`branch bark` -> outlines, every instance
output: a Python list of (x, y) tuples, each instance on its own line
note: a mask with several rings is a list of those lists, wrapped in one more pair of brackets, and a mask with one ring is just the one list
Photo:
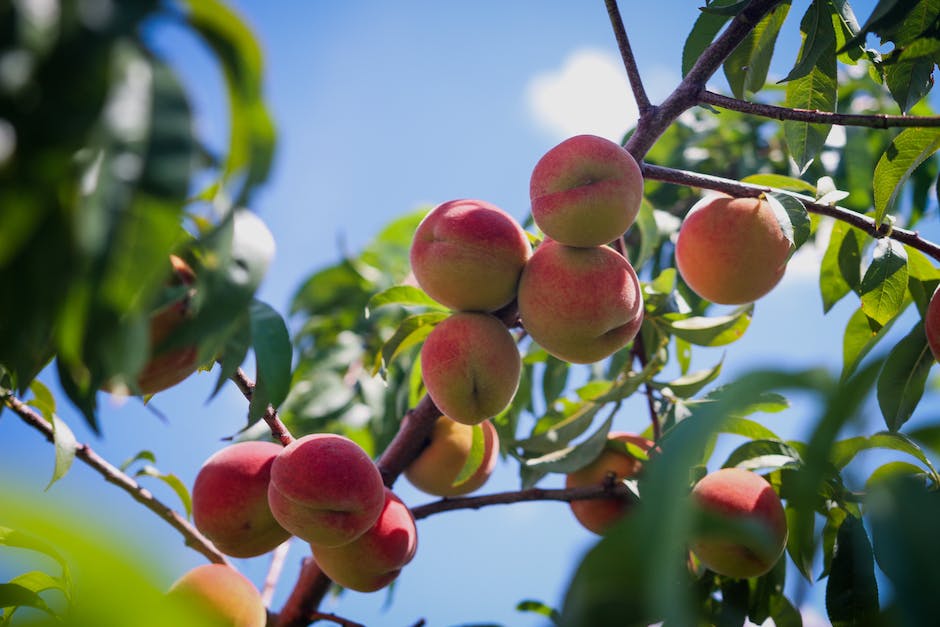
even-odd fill
[[(274, 438), (280, 441), (283, 446), (287, 446), (295, 439), (280, 419), (275, 409), (269, 404), (262, 418), (268, 425)], [(242, 368), (238, 368), (232, 378), (234, 382), (248, 401), (251, 401), (255, 384), (247, 375)]]
[(648, 97), (634, 56), (629, 41), (621, 14), (616, 0), (605, 0), (607, 10), (632, 91), (641, 117), (648, 115), (654, 108)]
[[(225, 556), (215, 548), (209, 540), (204, 536), (188, 521), (176, 511), (156, 498), (150, 491), (144, 488), (131, 477), (100, 456), (86, 444), (77, 444), (75, 452), (75, 456), (99, 474), (108, 482), (120, 488), (145, 507), (155, 513), (167, 522), (183, 536), (185, 544), (203, 555), (211, 562), (220, 564), (231, 565)], [(54, 432), (49, 422), (17, 397), (10, 395), (4, 399), (5, 404), (27, 424), (44, 435), (49, 442), (54, 442)]]

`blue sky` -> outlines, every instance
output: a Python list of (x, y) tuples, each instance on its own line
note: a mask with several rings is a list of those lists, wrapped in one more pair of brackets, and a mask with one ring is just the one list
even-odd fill
[[(255, 30), (267, 59), (266, 91), (280, 134), (274, 173), (253, 206), (272, 230), (279, 249), (260, 296), (285, 314), (293, 292), (310, 272), (361, 246), (389, 220), (416, 207), (462, 197), (477, 197), (497, 204), (521, 220), (528, 210), (528, 181), (532, 166), (545, 151), (569, 135), (588, 131), (616, 139), (631, 126), (635, 112), (603, 2), (430, 2), (279, 2), (240, 0), (235, 4)], [(389, 608), (386, 593), (350, 593), (324, 604), (325, 609), (369, 625), (411, 625), (424, 617), (430, 626), (495, 622), (513, 626), (542, 625), (544, 620), (514, 611), (516, 602), (531, 597), (559, 606), (570, 573), (595, 538), (577, 525), (563, 503), (534, 503), (439, 515), (419, 523), (419, 554), (399, 579)], [(60, 408), (80, 439), (117, 464), (145, 447), (155, 453), (159, 469), (177, 474), (190, 486), (201, 462), (244, 424), (246, 402), (232, 386), (207, 405), (215, 374), (195, 376), (152, 402), (168, 418), (165, 424), (135, 401), (104, 401), (102, 439), (94, 438), (67, 407)], [(106, 527), (133, 534), (142, 545), (163, 555), (161, 579), (168, 582), (203, 559), (183, 546), (175, 532), (79, 464), (46, 494), (41, 492), (52, 472), (53, 450), (7, 412), (0, 419), (0, 476), (14, 477), (23, 489), (46, 501), (75, 504), (89, 519), (107, 510)], [(744, 340), (726, 349), (726, 377), (755, 365), (792, 366), (822, 364), (837, 370), (841, 363), (841, 332), (854, 304), (846, 300), (824, 319), (809, 256), (792, 265), (780, 287), (757, 303), (755, 319)], [(620, 5), (640, 67), (654, 102), (678, 82), (682, 44), (697, 15), (697, 2), (662, 0), (656, 3), (624, 1)], [(158, 47), (192, 88), (199, 129), (221, 145), (227, 124), (218, 72), (199, 45), (175, 29), (162, 24), (153, 29)], [(809, 2), (798, 2), (782, 35), (775, 72), (784, 73), (797, 55), (799, 14)], [(806, 423), (801, 405), (767, 419), (769, 426), (785, 437), (801, 436)], [(618, 418), (617, 428), (641, 431), (646, 425), (641, 407), (630, 403)], [(515, 467), (503, 463), (485, 490), (513, 489), (518, 485)], [(291, 552), (274, 607), (286, 595), (303, 551), (298, 541)], [(259, 584), (268, 565), (264, 557), (237, 562)], [(430, 501), (400, 480), (395, 489), (412, 506)], [(709, 367), (722, 356), (720, 351), (700, 351), (695, 367)], [(866, 18), (875, 2), (853, 2), (860, 19)], [(174, 496), (154, 481), (146, 485), (172, 504)], [(561, 485), (557, 477), (544, 485)]]

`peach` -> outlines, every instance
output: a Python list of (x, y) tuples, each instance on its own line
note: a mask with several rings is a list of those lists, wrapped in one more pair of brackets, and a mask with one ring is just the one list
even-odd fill
[(547, 152), (538, 162), (532, 172), (530, 183), (530, 194), (533, 218), (541, 230), (549, 237), (563, 244), (580, 247), (591, 247), (608, 243), (620, 237), (635, 221), (643, 196), (643, 179), (641, 171), (633, 156), (619, 145), (604, 138), (592, 135), (578, 135), (565, 140)]
[(925, 313), (924, 320), (925, 329), (928, 345), (933, 355), (935, 360), (940, 361), (940, 296), (937, 295), (940, 293), (940, 287), (932, 295)]
[[(586, 466), (566, 476), (565, 488), (574, 488), (603, 485), (611, 475), (618, 481), (636, 476), (643, 469), (643, 461), (621, 450), (607, 448), (596, 459)], [(629, 511), (632, 505), (632, 501), (614, 498), (598, 498), (600, 499), (581, 500), (569, 502), (572, 512), (583, 527), (597, 534), (602, 534), (613, 524)], [(655, 446), (653, 442), (640, 436), (621, 432), (611, 432), (608, 436), (608, 441), (633, 443), (645, 451), (649, 451)]]
[(684, 281), (696, 294), (714, 303), (734, 305), (752, 302), (768, 293), (783, 277), (792, 247), (790, 240), (786, 237), (771, 206), (766, 200), (755, 198), (733, 198), (729, 196), (712, 194), (703, 198), (693, 206), (682, 222), (675, 248), (676, 265)]
[(190, 570), (173, 583), (168, 593), (168, 598), (189, 606), (198, 616), (199, 620), (192, 623), (211, 627), (264, 627), (267, 619), (266, 611), (259, 592), (247, 578), (232, 567), (219, 564), (205, 564)]
[(780, 499), (770, 484), (760, 475), (741, 468), (724, 468), (704, 476), (694, 487), (691, 495), (696, 508), (708, 513), (740, 521), (752, 521), (763, 533), (758, 536), (746, 536), (717, 532), (698, 532), (690, 543), (690, 548), (702, 564), (718, 574), (738, 578), (749, 578), (764, 574), (772, 568), (783, 553), (787, 538), (787, 525), (785, 513)]
[(325, 547), (312, 544), (313, 558), (324, 574), (341, 586), (361, 592), (373, 592), (386, 586), (398, 576), (402, 568), (413, 559), (417, 546), (417, 534), (415, 521), (408, 507), (390, 490), (386, 488), (384, 505), (377, 521), (368, 531), (351, 543), (337, 547)]
[(385, 498), (382, 477), (372, 460), (360, 446), (348, 438), (333, 434), (312, 434), (297, 439), (281, 451), (272, 464), (268, 495), (269, 504), (274, 517), (284, 529), (308, 542), (329, 546), (337, 546), (351, 542), (364, 533), (374, 524), (382, 509)]
[(280, 526), (272, 515), (267, 496), (273, 462), (284, 447), (272, 442), (247, 441), (234, 444), (218, 451), (208, 458), (198, 472), (192, 490), (193, 519), (196, 526), (221, 552), (234, 557), (251, 557), (267, 553), (289, 538), (290, 534)]
[(575, 248), (546, 239), (537, 249), (524, 270), (519, 286), (518, 305), (523, 325), (534, 341), (552, 355), (571, 363), (591, 363), (607, 357), (629, 343), (639, 330), (643, 319), (643, 301), (641, 288), (635, 271), (627, 260), (609, 247)]
[(453, 485), (470, 457), (476, 427), (459, 423), (443, 415), (437, 420), (427, 445), (405, 471), (405, 476), (417, 488), (429, 494), (444, 497), (458, 496), (470, 493), (480, 488), (489, 478), (495, 468), (499, 447), (498, 435), (494, 426), (489, 420), (485, 420), (478, 426), (482, 430), (484, 450), (482, 460), (472, 475), (458, 485)]
[(479, 311), (496, 311), (514, 300), (520, 274), (525, 263), (531, 255), (531, 248), (524, 230), (509, 214), (492, 204), (480, 200), (462, 199), (446, 202), (436, 207), (422, 220), (415, 233), (410, 253), (411, 266), (418, 283), (425, 292), (443, 305), (456, 310)]
[(427, 337), (421, 350), (422, 377), (430, 397), (443, 414), (460, 423), (477, 424), (500, 413), (512, 400), (518, 387), (521, 373), (521, 359), (513, 337), (502, 322), (490, 314), (471, 312), (459, 312), (453, 314), (438, 324)]

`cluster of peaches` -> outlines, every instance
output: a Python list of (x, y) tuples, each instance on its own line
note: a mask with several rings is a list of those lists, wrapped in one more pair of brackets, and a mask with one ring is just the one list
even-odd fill
[[(533, 252), (528, 234), (509, 214), (488, 202), (464, 199), (445, 202), (431, 211), (416, 229), (410, 255), (413, 273), (422, 290), (453, 312), (430, 332), (421, 349), (422, 381), (441, 415), (424, 450), (404, 472), (409, 481), (424, 492), (443, 497), (463, 495), (481, 487), (494, 468), (499, 445), (492, 419), (511, 403), (520, 381), (521, 357), (514, 338), (504, 321), (520, 320), (528, 336), (549, 354), (572, 363), (596, 363), (629, 344), (639, 331), (645, 310), (638, 276), (625, 256), (611, 247), (635, 221), (643, 199), (643, 177), (635, 159), (619, 145), (597, 136), (581, 135), (566, 140), (545, 154), (533, 169), (530, 187), (533, 218), (545, 237)], [(384, 483), (375, 463), (357, 444), (342, 436), (314, 433), (283, 447), (270, 442), (242, 442), (215, 453), (202, 467), (193, 486), (194, 524), (225, 554), (240, 558), (268, 552), (293, 535), (309, 543), (320, 570), (340, 585), (360, 591), (375, 591), (389, 584), (416, 553), (416, 529), (410, 510)], [(781, 279), (791, 248), (766, 200), (710, 196), (697, 205), (683, 224), (676, 246), (677, 266), (688, 285), (706, 299), (723, 304), (750, 302), (767, 292)], [(764, 478), (745, 470), (724, 469), (707, 475), (693, 487), (693, 501), (706, 512), (757, 522), (768, 542), (706, 535), (694, 539), (691, 548), (701, 563), (722, 575), (747, 578), (767, 572), (781, 556), (787, 533), (785, 516), (778, 495)], [(171, 588), (174, 594), (198, 599), (222, 613), (243, 612), (237, 625), (263, 625), (265, 610), (253, 586), (233, 569), (205, 565), (187, 573)], [(568, 488), (594, 486), (637, 477), (647, 455), (657, 453), (653, 442), (639, 436), (613, 431), (608, 446), (594, 462), (565, 478)], [(614, 497), (571, 502), (574, 517), (588, 530), (601, 534), (629, 511), (632, 502)], [(482, 429), (484, 452), (477, 469), (459, 482), (473, 446), (476, 429)], [(759, 266), (737, 267), (740, 257), (766, 260)], [(734, 253), (742, 240), (753, 244), (753, 250)], [(238, 589), (239, 604), (226, 600)]]

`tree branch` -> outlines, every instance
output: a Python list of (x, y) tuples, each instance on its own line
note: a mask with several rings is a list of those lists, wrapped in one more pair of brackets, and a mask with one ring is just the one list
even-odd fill
[(705, 90), (699, 96), (699, 103), (782, 121), (793, 121), (865, 127), (884, 129), (895, 127), (940, 127), (940, 116), (917, 116), (874, 114), (847, 114), (786, 107), (744, 101)]
[[(928, 240), (921, 238), (917, 232), (884, 224), (876, 224), (872, 218), (839, 206), (822, 204), (807, 196), (790, 192), (786, 192), (801, 201), (808, 212), (825, 215), (847, 223), (876, 238), (888, 237), (921, 251), (940, 262), (940, 246)], [(643, 163), (642, 168), (644, 177), (650, 180), (655, 180), (723, 192), (735, 196), (742, 197), (746, 196), (755, 197), (761, 194), (782, 191), (766, 186), (749, 184), (714, 176)]]
[(642, 80), (624, 25), (616, 0), (605, 0), (607, 10), (628, 78), (641, 117), (650, 113), (654, 108), (649, 99), (644, 87)]
[(315, 612), (310, 616), (313, 622), (324, 620), (332, 622), (343, 627), (366, 627), (363, 624), (349, 620), (331, 613)]
[(745, 8), (734, 17), (726, 29), (705, 50), (677, 87), (663, 103), (654, 110), (652, 115), (640, 117), (635, 131), (624, 146), (639, 163), (662, 133), (686, 110), (697, 105), (707, 82), (736, 47), (765, 15), (776, 7), (783, 0), (752, 0)]
[(556, 501), (567, 502), (603, 498), (614, 498), (636, 500), (635, 494), (622, 483), (612, 482), (609, 484), (587, 487), (564, 489), (551, 489), (533, 488), (517, 491), (511, 491), (478, 496), (446, 498), (412, 508), (412, 515), (418, 520), (443, 512), (465, 509), (478, 509), (492, 505), (502, 505), (532, 501)]
[(284, 563), (288, 554), (292, 538), (288, 539), (276, 547), (271, 555), (271, 562), (261, 590), (262, 601), (266, 607), (270, 607), (275, 591), (283, 569)]
[[(282, 445), (286, 446), (293, 442), (294, 438), (287, 428), (279, 418), (275, 409), (269, 404), (262, 418), (269, 426), (273, 437), (280, 441)], [(239, 366), (231, 378), (249, 402), (251, 401), (255, 384)]]
[[(180, 514), (153, 496), (151, 492), (141, 486), (132, 478), (93, 451), (87, 444), (76, 444), (75, 456), (102, 476), (106, 481), (115, 485), (126, 492), (134, 499), (166, 521), (183, 536), (185, 544), (205, 556), (210, 562), (230, 565), (226, 557), (213, 546), (211, 542)], [(54, 442), (54, 430), (47, 420), (15, 396), (9, 395), (3, 400), (25, 423), (43, 434), (49, 442)]]

